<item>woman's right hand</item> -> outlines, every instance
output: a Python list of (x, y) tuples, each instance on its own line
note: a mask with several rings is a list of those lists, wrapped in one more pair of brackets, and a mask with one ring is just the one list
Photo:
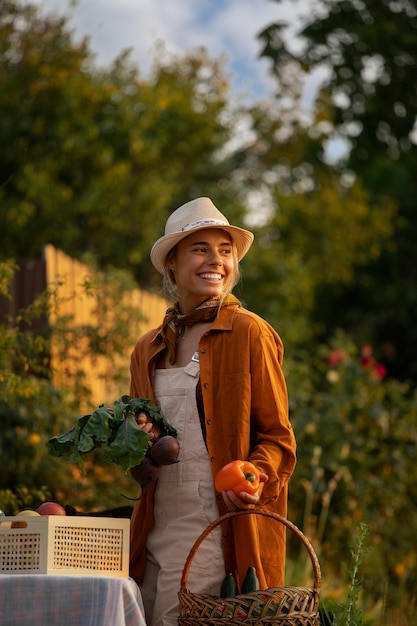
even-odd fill
[(150, 442), (157, 440), (161, 433), (161, 431), (159, 427), (153, 424), (153, 422), (149, 420), (148, 416), (145, 412), (141, 412), (135, 416), (135, 420), (138, 426), (141, 430), (145, 430), (150, 436)]
[[(258, 490), (255, 494), (251, 494), (243, 491), (239, 493), (239, 496), (229, 489), (228, 491), (223, 491), (222, 494), (223, 499), (229, 511), (236, 511), (244, 509), (254, 509), (258, 505), (260, 500), (260, 496)], [(259, 479), (261, 483), (268, 481), (268, 475), (263, 473), (259, 473)]]

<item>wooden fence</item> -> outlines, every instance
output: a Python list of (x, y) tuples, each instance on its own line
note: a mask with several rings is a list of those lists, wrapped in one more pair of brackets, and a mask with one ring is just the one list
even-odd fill
[[(110, 354), (93, 354), (86, 349), (87, 338), (83, 339), (78, 331), (78, 339), (73, 348), (67, 345), (63, 346), (59, 341), (52, 341), (51, 364), (54, 382), (57, 386), (68, 385), (81, 371), (85, 381), (79, 381), (89, 389), (89, 400), (90, 408), (113, 401), (125, 393), (129, 393), (129, 373), (130, 355), (137, 337), (160, 323), (167, 307), (166, 299), (137, 288), (125, 294), (123, 303), (141, 314), (141, 320), (126, 320), (130, 330), (126, 335), (131, 338), (117, 351)], [(55, 289), (57, 296), (57, 308), (50, 321), (53, 329), (59, 319), (65, 318), (74, 329), (97, 328), (98, 324), (103, 325), (103, 317), (97, 315), (97, 302), (85, 288), (85, 282), (91, 279), (91, 269), (48, 244), (45, 249), (46, 284)], [(109, 322), (109, 333), (114, 332)], [(101, 329), (101, 335), (105, 334), (105, 330)], [(112, 316), (113, 322), (117, 311)]]
[[(123, 290), (123, 303), (126, 320), (116, 319), (120, 312), (116, 306), (107, 317), (101, 314), (94, 293), (85, 289), (86, 280), (94, 282), (91, 269), (48, 244), (44, 250), (44, 257), (41, 261), (23, 260), (19, 262), (19, 271), (15, 274), (11, 288), (11, 300), (0, 299), (0, 317), (6, 314), (15, 315), (30, 304), (36, 296), (47, 288), (57, 295), (50, 300), (54, 303), (49, 318), (45, 316), (34, 321), (31, 327), (32, 331), (44, 333), (48, 326), (52, 332), (50, 362), (53, 384), (58, 387), (65, 387), (75, 391), (86, 388), (81, 405), (86, 411), (104, 404), (111, 403), (123, 394), (129, 393), (129, 373), (130, 355), (137, 337), (160, 323), (167, 306), (164, 298), (139, 289)], [(104, 346), (109, 345), (108, 352), (102, 349), (95, 352), (89, 349), (89, 342), (96, 331)], [(117, 338), (116, 321), (123, 332)], [(126, 314), (126, 310), (135, 312), (131, 318)]]

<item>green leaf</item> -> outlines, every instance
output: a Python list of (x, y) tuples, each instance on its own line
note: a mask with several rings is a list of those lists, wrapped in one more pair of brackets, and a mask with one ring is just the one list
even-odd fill
[(152, 421), (162, 429), (164, 435), (170, 435), (176, 438), (177, 434), (176, 429), (165, 420), (162, 415), (159, 407), (152, 404), (148, 399), (138, 398), (133, 398), (127, 395), (121, 396), (121, 402), (125, 404), (125, 408), (126, 414), (131, 412), (137, 414), (143, 411), (147, 413)]
[(112, 433), (111, 424), (113, 420), (112, 415), (105, 408), (100, 408), (91, 414), (80, 435), (77, 448), (80, 453), (85, 453), (90, 451), (97, 447), (107, 443), (111, 437)]
[(135, 420), (132, 416), (128, 416), (118, 427), (116, 437), (108, 446), (105, 451), (105, 458), (110, 461), (114, 462), (120, 466), (126, 471), (133, 466), (140, 464), (146, 453), (149, 443), (149, 436), (147, 432), (138, 428)]
[(125, 410), (127, 406), (125, 403), (120, 400), (116, 400), (114, 403), (114, 419), (115, 421), (120, 422), (124, 420), (125, 418)]
[(75, 448), (79, 440), (82, 431), (90, 416), (86, 415), (79, 419), (77, 424), (71, 428), (68, 432), (60, 436), (53, 436), (48, 442), (48, 451), (53, 456), (59, 457), (69, 453)]
[(160, 427), (163, 435), (177, 436), (177, 431), (162, 417), (159, 406), (153, 406), (149, 399), (137, 398), (132, 398), (126, 395), (113, 403), (113, 408), (101, 406), (90, 415), (86, 415), (79, 419), (77, 424), (66, 433), (60, 436), (52, 437), (48, 442), (48, 450), (51, 455), (60, 457), (65, 455), (67, 461), (78, 463), (81, 469), (85, 474), (84, 459), (85, 455), (98, 448), (106, 446), (104, 456), (106, 460), (116, 463), (126, 471), (142, 461), (146, 453), (149, 443), (149, 436), (147, 432), (138, 428), (135, 418), (140, 412), (146, 412), (151, 420)]

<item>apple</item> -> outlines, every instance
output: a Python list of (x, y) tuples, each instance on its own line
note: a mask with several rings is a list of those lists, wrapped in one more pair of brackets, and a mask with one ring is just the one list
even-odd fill
[(43, 502), (37, 509), (38, 514), (43, 515), (58, 515), (65, 516), (66, 514), (64, 507), (59, 504), (55, 502)]
[[(40, 515), (37, 511), (29, 510), (24, 510), (17, 513), (17, 516), (40, 516)], [(27, 527), (27, 523), (22, 521), (23, 522), (17, 521), (13, 521), (11, 524), (11, 528), (25, 528)]]
[(41, 515), (36, 511), (32, 510), (24, 510), (20, 512), (16, 515), (23, 516), (37, 516)]

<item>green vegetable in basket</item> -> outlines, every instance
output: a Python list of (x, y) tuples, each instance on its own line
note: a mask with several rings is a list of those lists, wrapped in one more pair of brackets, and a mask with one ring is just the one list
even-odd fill
[(221, 585), (220, 592), (220, 598), (227, 598), (236, 596), (237, 592), (237, 584), (235, 579), (232, 573), (228, 573), (223, 580)]
[(260, 586), (256, 571), (256, 570), (253, 566), (249, 566), (246, 574), (242, 584), (241, 593), (244, 594), (253, 592), (260, 589)]
[(48, 451), (52, 456), (65, 457), (70, 462), (77, 462), (81, 469), (85, 473), (84, 459), (87, 454), (98, 448), (105, 447), (104, 456), (106, 460), (113, 462), (126, 471), (135, 466), (140, 464), (147, 452), (151, 438), (148, 432), (137, 427), (137, 420), (139, 415), (144, 412), (157, 429), (160, 437), (168, 435), (176, 438), (177, 432), (162, 416), (159, 407), (153, 406), (148, 399), (135, 398), (125, 395), (113, 403), (113, 407), (107, 407), (101, 406), (90, 415), (82, 416), (78, 421), (68, 432), (60, 436), (54, 436), (48, 442)]

